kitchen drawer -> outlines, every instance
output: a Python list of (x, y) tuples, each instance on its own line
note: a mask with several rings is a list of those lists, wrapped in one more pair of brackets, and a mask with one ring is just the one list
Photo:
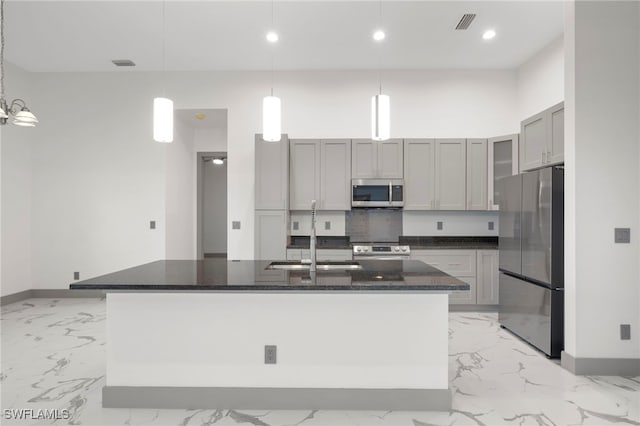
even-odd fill
[(456, 277), (476, 277), (476, 269), (477, 265), (476, 258), (476, 250), (413, 250), (410, 258), (420, 260), (445, 272)]
[[(337, 261), (352, 260), (352, 254), (351, 250), (345, 249), (317, 249), (316, 251), (317, 261)], [(310, 259), (310, 249), (291, 249), (287, 249), (287, 260), (293, 260)]]

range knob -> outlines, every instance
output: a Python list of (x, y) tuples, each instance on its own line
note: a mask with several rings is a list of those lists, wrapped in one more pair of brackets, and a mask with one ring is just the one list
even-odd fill
[(398, 252), (400, 251), (400, 247), (397, 247), (397, 246), (393, 248), (394, 252)]
[(409, 249), (405, 246), (403, 246), (402, 249), (403, 252), (405, 252)]
[(358, 252), (362, 252), (362, 248), (361, 247), (357, 247), (356, 250)]

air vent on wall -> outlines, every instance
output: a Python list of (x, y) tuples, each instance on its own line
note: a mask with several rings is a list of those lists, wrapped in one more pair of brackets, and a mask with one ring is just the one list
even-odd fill
[(476, 14), (470, 14), (464, 14), (455, 28), (457, 30), (467, 30), (476, 16)]
[(136, 65), (133, 61), (126, 59), (115, 59), (117, 60), (112, 60), (112, 63), (117, 66), (120, 67), (131, 67)]

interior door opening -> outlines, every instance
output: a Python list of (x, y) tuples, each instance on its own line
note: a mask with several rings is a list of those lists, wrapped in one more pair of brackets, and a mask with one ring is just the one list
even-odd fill
[(226, 152), (198, 152), (199, 180), (198, 196), (199, 226), (198, 234), (199, 258), (227, 258), (227, 168), (228, 160)]

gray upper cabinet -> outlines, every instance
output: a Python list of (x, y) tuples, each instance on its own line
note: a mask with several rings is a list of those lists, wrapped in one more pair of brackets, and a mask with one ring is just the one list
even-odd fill
[(518, 134), (502, 136), (488, 139), (488, 160), (487, 167), (488, 199), (488, 210), (499, 210), (499, 205), (500, 197), (498, 181), (505, 177), (518, 174), (519, 170), (519, 157)]
[(404, 160), (405, 210), (427, 210), (436, 209), (434, 204), (435, 198), (435, 139), (404, 139)]
[(404, 143), (405, 149), (405, 171), (404, 175), (405, 183), (405, 210), (465, 210), (466, 206), (466, 139), (406, 139)]
[(310, 210), (311, 206), (311, 200), (318, 200), (320, 192), (320, 144), (319, 140), (304, 139), (296, 139), (290, 141), (290, 210)]
[(350, 141), (346, 139), (326, 140), (296, 139), (290, 141), (290, 210), (311, 210), (311, 200), (317, 200), (317, 210), (350, 210), (351, 149)]
[(487, 210), (487, 139), (467, 139), (467, 173), (466, 192), (467, 210)]
[(270, 210), (285, 210), (289, 208), (288, 204), (289, 184), (288, 166), (289, 160), (289, 141), (286, 134), (282, 135), (281, 141), (277, 142), (267, 142), (262, 139), (262, 135), (259, 134), (255, 136), (255, 209)]
[(549, 129), (550, 133), (549, 137), (548, 146), (549, 150), (547, 154), (547, 162), (550, 164), (558, 164), (564, 162), (564, 104), (561, 103), (549, 109), (549, 118), (550, 122)]
[(350, 140), (337, 139), (335, 140), (322, 140), (320, 144), (321, 157), (320, 164), (320, 204), (319, 208), (323, 210), (350, 210), (351, 206), (351, 199), (350, 195), (351, 187), (351, 147)]
[(466, 210), (466, 139), (436, 139), (436, 188), (435, 192), (436, 198), (436, 208), (439, 210)]
[(368, 139), (354, 139), (352, 142), (352, 158), (351, 177), (355, 179), (370, 178), (403, 178), (403, 141), (400, 139), (392, 139), (384, 141), (375, 141)]
[(521, 122), (520, 159), (520, 171), (526, 171), (550, 165), (562, 163), (564, 160), (564, 103), (559, 103)]

